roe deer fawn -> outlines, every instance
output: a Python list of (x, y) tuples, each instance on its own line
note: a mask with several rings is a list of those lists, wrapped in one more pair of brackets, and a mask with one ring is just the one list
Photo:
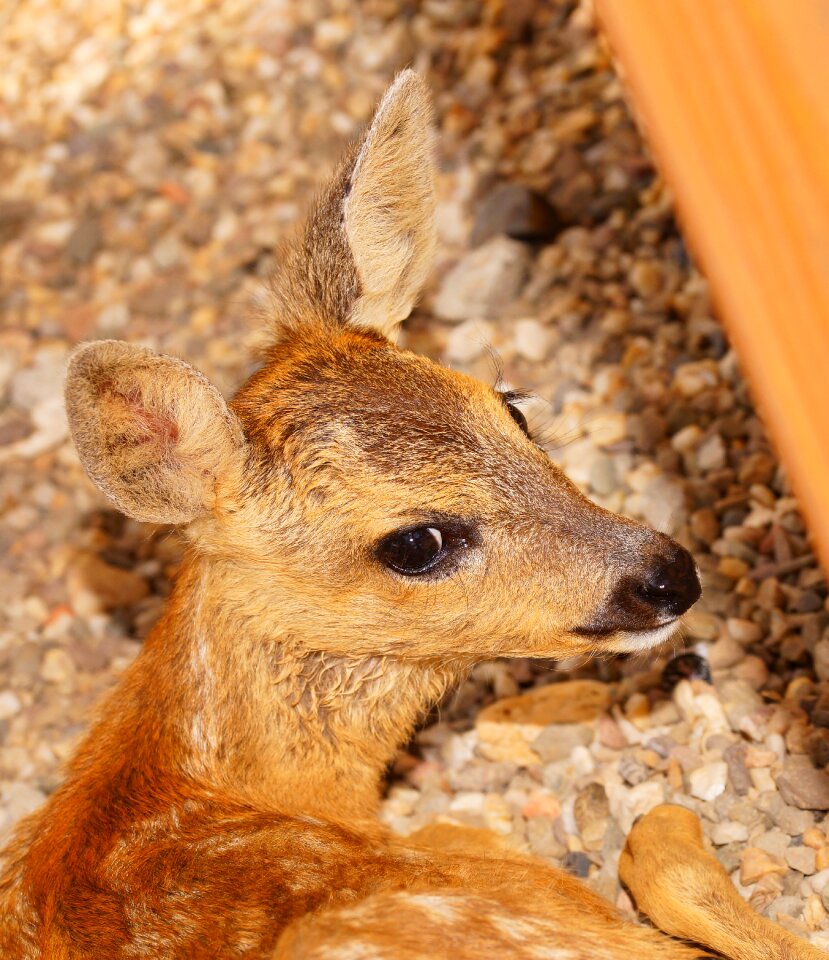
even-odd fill
[[(184, 362), (116, 341), (83, 345), (71, 360), (66, 399), (75, 443), (91, 479), (126, 513), (141, 520), (188, 524), (189, 550), (165, 612), (70, 763), (66, 783), (16, 831), (0, 881), (0, 953), (5, 960), (120, 958), (306, 958), (310, 960), (544, 958), (559, 960), (694, 960), (702, 951), (653, 929), (631, 925), (577, 879), (462, 830), (447, 841), (443, 829), (402, 840), (375, 820), (382, 773), (423, 712), (476, 661), (499, 656), (557, 656), (640, 650), (660, 644), (701, 592), (690, 554), (667, 537), (600, 509), (586, 499), (530, 440), (510, 396), (393, 346), (388, 337), (409, 312), (426, 274), (434, 242), (434, 194), (427, 93), (421, 80), (407, 71), (390, 87), (363, 141), (350, 153), (283, 260), (274, 288), (274, 341), (266, 361), (230, 402)], [(736, 958), (817, 958), (823, 954), (750, 911), (702, 844), (698, 821), (681, 807), (660, 807), (634, 827), (622, 861), (623, 877), (645, 911), (669, 933)]]

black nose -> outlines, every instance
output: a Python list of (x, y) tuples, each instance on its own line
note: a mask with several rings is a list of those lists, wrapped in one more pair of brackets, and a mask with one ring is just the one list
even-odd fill
[(676, 617), (688, 610), (701, 596), (701, 588), (694, 561), (690, 553), (677, 544), (670, 555), (661, 557), (655, 561), (643, 580), (635, 588), (636, 597), (661, 615)]

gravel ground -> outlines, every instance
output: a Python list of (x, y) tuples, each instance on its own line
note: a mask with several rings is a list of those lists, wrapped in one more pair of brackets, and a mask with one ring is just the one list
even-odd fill
[(704, 598), (687, 623), (687, 658), (554, 665), (526, 661), (484, 664), (434, 716), (398, 761), (383, 813), (401, 833), (435, 821), (484, 825), (585, 877), (625, 911), (633, 908), (615, 876), (620, 847), (634, 817), (666, 799), (692, 807), (742, 894), (759, 910), (829, 950), (829, 618), (826, 581), (811, 551), (803, 521), (673, 217), (670, 197), (651, 166), (603, 44), (595, 36), (589, 3), (445, 1), (163, 0), (130, 8), (114, 0), (20, 0), (0, 11), (0, 493), (0, 836), (53, 789), (94, 703), (135, 655), (167, 592), (181, 552), (176, 533), (123, 519), (92, 490), (70, 445), (60, 403), (66, 353), (77, 340), (111, 337), (140, 341), (193, 362), (228, 393), (250, 368), (249, 351), (260, 336), (253, 321), (276, 244), (397, 69), (410, 63), (428, 75), (436, 93), (441, 163), (440, 252), (432, 286), (403, 334), (404, 343), (461, 369), (533, 391), (525, 411), (539, 441), (597, 503), (648, 521), (692, 548), (704, 578)]

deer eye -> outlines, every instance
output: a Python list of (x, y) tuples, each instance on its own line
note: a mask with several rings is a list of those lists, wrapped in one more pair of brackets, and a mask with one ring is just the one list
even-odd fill
[(530, 436), (528, 425), (526, 418), (522, 411), (515, 405), (507, 401), (507, 408), (509, 413), (512, 418), (518, 425), (525, 435)]
[(389, 568), (406, 575), (416, 575), (425, 573), (434, 568), (444, 555), (446, 551), (445, 539), (442, 531), (436, 527), (422, 526), (397, 531), (385, 537), (379, 544), (376, 551), (378, 559)]

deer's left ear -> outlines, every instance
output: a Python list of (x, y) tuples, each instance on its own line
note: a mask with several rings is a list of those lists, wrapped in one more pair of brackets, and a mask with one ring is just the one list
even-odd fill
[(282, 247), (277, 257), (277, 271), (272, 284), (275, 331), (279, 337), (301, 330), (309, 321), (335, 325), (351, 324), (370, 328), (387, 337), (411, 311), (431, 265), (435, 241), (435, 182), (430, 103), (426, 83), (413, 71), (403, 71), (387, 91), (363, 140), (350, 150), (319, 197), (298, 235)]
[(431, 266), (435, 243), (435, 176), (429, 96), (425, 81), (408, 69), (399, 75), (382, 100), (358, 153), (345, 185), (343, 205), (343, 224), (359, 282), (358, 293), (349, 318), (351, 323), (372, 327), (387, 336), (411, 311)]

